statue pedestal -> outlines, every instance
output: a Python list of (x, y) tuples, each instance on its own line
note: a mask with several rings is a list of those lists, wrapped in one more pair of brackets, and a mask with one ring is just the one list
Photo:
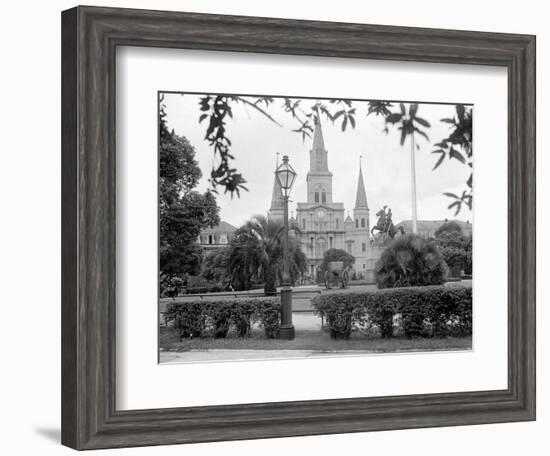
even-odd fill
[(378, 232), (374, 237), (374, 246), (377, 247), (385, 247), (391, 240), (387, 233)]

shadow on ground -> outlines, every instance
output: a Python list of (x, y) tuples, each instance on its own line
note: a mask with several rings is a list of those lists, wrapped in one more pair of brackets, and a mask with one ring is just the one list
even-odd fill
[(60, 428), (39, 428), (35, 429), (36, 434), (37, 434), (48, 440), (52, 441), (56, 443), (60, 443), (61, 441), (61, 432)]

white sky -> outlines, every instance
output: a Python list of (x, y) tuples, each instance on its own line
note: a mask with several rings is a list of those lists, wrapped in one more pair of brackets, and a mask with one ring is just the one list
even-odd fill
[[(359, 168), (359, 156), (363, 155), (363, 170), (368, 202), (371, 212), (371, 225), (376, 221), (375, 213), (385, 204), (392, 209), (394, 222), (411, 218), (411, 179), (409, 139), (401, 148), (397, 129), (391, 127), (388, 136), (383, 132), (384, 120), (374, 115), (366, 117), (366, 102), (353, 102), (357, 112), (355, 129), (348, 128), (342, 133), (339, 118), (334, 126), (322, 116), (322, 125), (329, 168), (333, 175), (333, 202), (343, 202), (346, 210), (352, 212), (355, 200)], [(298, 174), (291, 196), (290, 211), (294, 211), (296, 203), (306, 201), (306, 177), (309, 167), (309, 154), (312, 138), (303, 141), (300, 134), (290, 131), (299, 125), (281, 108), (282, 100), (277, 98), (268, 112), (284, 126), (278, 126), (254, 110), (241, 105), (233, 105), (233, 119), (227, 118), (226, 135), (232, 142), (231, 153), (235, 156), (234, 165), (247, 181), (248, 192), (241, 192), (240, 199), (236, 195), (233, 199), (221, 189), (217, 197), (221, 219), (238, 227), (253, 215), (266, 213), (270, 205), (277, 152), (288, 155), (290, 162)], [(455, 160), (445, 160), (436, 171), (431, 171), (438, 155), (432, 154), (433, 144), (448, 136), (450, 126), (439, 119), (454, 116), (454, 105), (419, 104), (418, 116), (430, 121), (431, 127), (427, 131), (429, 142), (417, 135), (417, 143), (420, 147), (416, 154), (417, 198), (418, 220), (456, 219), (472, 221), (472, 212), (465, 206), (457, 217), (447, 207), (451, 200), (443, 192), (462, 193), (471, 169)], [(200, 95), (165, 94), (168, 127), (189, 140), (196, 150), (196, 158), (203, 173), (198, 189), (203, 192), (209, 185), (208, 180), (213, 161), (213, 149), (204, 139), (207, 121), (198, 124)], [(305, 100), (305, 107), (314, 103)]]

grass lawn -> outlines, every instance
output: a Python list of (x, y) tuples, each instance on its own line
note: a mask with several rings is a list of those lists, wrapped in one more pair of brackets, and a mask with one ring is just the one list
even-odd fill
[(209, 337), (180, 340), (179, 335), (171, 328), (161, 327), (160, 334), (160, 346), (163, 351), (182, 352), (194, 350), (238, 349), (247, 350), (308, 350), (322, 352), (340, 351), (387, 352), (414, 351), (459, 350), (469, 350), (472, 346), (471, 337), (457, 338), (453, 337), (443, 338), (410, 339), (397, 337), (390, 339), (384, 339), (371, 337), (355, 332), (349, 340), (331, 340), (328, 333), (319, 330), (297, 329), (295, 339), (291, 341), (274, 339), (267, 339), (260, 328), (255, 328), (250, 338), (239, 338), (230, 333), (225, 339), (217, 339)]

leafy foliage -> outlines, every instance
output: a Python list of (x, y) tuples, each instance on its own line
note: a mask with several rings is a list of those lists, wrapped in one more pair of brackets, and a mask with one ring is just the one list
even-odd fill
[(173, 281), (174, 277), (181, 276), (186, 273), (195, 274), (199, 272), (202, 259), (202, 248), (195, 242), (204, 227), (216, 225), (219, 221), (219, 212), (214, 195), (208, 191), (202, 194), (194, 190), (201, 176), (194, 149), (186, 139), (178, 136), (168, 130), (165, 120), (166, 115), (161, 104), (159, 132), (159, 207), (160, 279), (161, 292), (166, 291)]
[[(211, 189), (215, 194), (221, 186), (225, 191), (239, 196), (241, 190), (247, 190), (245, 177), (231, 165), (234, 155), (231, 150), (232, 144), (228, 134), (228, 119), (232, 119), (234, 106), (241, 105), (254, 110), (275, 124), (282, 127), (282, 123), (275, 119), (268, 111), (278, 102), (293, 124), (290, 129), (300, 135), (304, 141), (313, 135), (315, 117), (323, 117), (333, 124), (338, 124), (342, 132), (356, 127), (358, 116), (358, 103), (348, 99), (336, 99), (316, 101), (308, 104), (310, 100), (285, 97), (278, 98), (266, 96), (259, 97), (216, 94), (207, 94), (200, 98), (198, 122), (206, 125), (205, 138), (212, 147), (214, 152), (213, 166), (210, 175)], [(434, 152), (440, 155), (433, 169), (437, 169), (443, 162), (445, 157), (458, 160), (472, 168), (472, 110), (461, 105), (456, 105), (457, 118), (442, 118), (442, 122), (448, 123), (453, 129), (448, 137), (437, 143)], [(416, 134), (428, 140), (428, 136), (424, 129), (430, 127), (430, 123), (417, 115), (418, 103), (411, 103), (407, 112), (405, 104), (400, 103), (398, 112), (393, 112), (394, 103), (388, 101), (372, 100), (365, 103), (367, 117), (371, 115), (385, 117), (387, 134), (389, 125), (398, 125), (398, 129), (401, 133), (400, 140), (402, 146), (407, 137), (411, 136), (411, 147), (418, 149), (418, 145), (414, 144)], [(467, 189), (460, 196), (447, 191), (445, 195), (455, 200), (448, 206), (459, 213), (464, 203), (471, 209), (472, 191), (472, 175), (467, 182)]]
[[(472, 132), (472, 108), (460, 104), (455, 105), (456, 116), (449, 118), (444, 118), (440, 121), (450, 125), (451, 131), (448, 137), (435, 144), (436, 149), (432, 153), (439, 155), (433, 169), (437, 169), (443, 162), (447, 156), (449, 160), (454, 159), (471, 168), (473, 167)], [(459, 195), (449, 192), (445, 192), (444, 195), (455, 200), (447, 207), (451, 209), (455, 208), (455, 216), (460, 212), (464, 203), (470, 210), (472, 206), (473, 191), (472, 184), (473, 174), (471, 172), (466, 184), (466, 189)]]
[(323, 256), (323, 260), (319, 268), (322, 273), (329, 269), (329, 263), (335, 261), (341, 261), (344, 263), (344, 267), (350, 267), (354, 264), (355, 258), (350, 254), (344, 250), (340, 249), (331, 248), (326, 251)]
[(203, 194), (193, 191), (184, 194), (168, 205), (160, 215), (159, 227), (160, 237), (160, 264), (161, 280), (186, 273), (193, 275), (199, 274), (202, 260), (202, 249), (196, 241), (202, 229), (208, 226), (213, 226), (219, 222), (218, 209), (213, 194), (209, 192)]
[(381, 116), (385, 117), (389, 116), (391, 113), (390, 107), (391, 109), (393, 107), (393, 103), (385, 101), (369, 101), (368, 104), (367, 116), (374, 114), (377, 116)]
[(256, 313), (259, 322), (264, 329), (266, 337), (273, 339), (278, 337), (281, 323), (281, 301), (278, 297), (271, 300), (265, 299), (258, 302), (256, 306)]
[(459, 234), (463, 234), (460, 224), (455, 221), (447, 221), (436, 230), (434, 234), (437, 237), (443, 234), (444, 233), (451, 233), (455, 232)]
[(458, 276), (461, 270), (468, 274), (472, 274), (472, 235), (467, 236), (462, 234), (462, 230), (447, 230), (441, 231), (437, 230), (435, 240), (446, 263), (454, 274), (452, 274)]
[(203, 334), (206, 327), (206, 318), (204, 312), (204, 306), (202, 302), (195, 301), (193, 302), (185, 303), (185, 308), (182, 303), (173, 303), (168, 306), (164, 316), (167, 323), (172, 322), (174, 323), (174, 327), (179, 333), (181, 338), (194, 337), (201, 337)]
[(231, 272), (229, 266), (230, 254), (231, 252), (229, 247), (219, 249), (209, 252), (204, 258), (202, 265), (202, 275), (206, 280), (218, 283), (218, 284), (222, 285), (230, 283), (231, 279)]
[(199, 118), (199, 124), (204, 120), (209, 119), (205, 135), (205, 138), (213, 148), (214, 152), (214, 158), (218, 160), (218, 165), (211, 170), (210, 180), (214, 191), (218, 185), (225, 187), (225, 192), (236, 193), (238, 196), (241, 189), (247, 189), (244, 185), (246, 181), (243, 176), (230, 166), (230, 160), (234, 158), (230, 153), (231, 140), (226, 135), (226, 117), (232, 117), (232, 110), (229, 101), (236, 98), (222, 95), (208, 95), (200, 98), (200, 108), (201, 114)]
[(253, 323), (259, 323), (264, 329), (267, 338), (277, 338), (280, 327), (280, 298), (264, 298), (248, 298), (213, 300), (205, 301), (201, 300), (172, 303), (167, 307), (165, 318), (168, 323), (173, 322), (173, 326), (179, 333), (181, 338), (212, 336), (218, 338), (225, 338), (233, 327), (239, 337), (248, 337)]
[[(284, 126), (269, 113), (270, 107), (278, 102), (293, 123), (291, 130), (301, 136), (303, 140), (310, 138), (314, 130), (314, 118), (322, 116), (333, 124), (338, 123), (342, 131), (356, 127), (357, 112), (351, 100), (345, 99), (332, 99), (324, 103), (317, 101), (307, 105), (309, 100), (287, 97), (277, 98), (266, 96), (255, 97), (234, 95), (212, 94), (206, 94), (200, 98), (198, 122), (206, 124), (205, 138), (212, 147), (214, 152), (214, 164), (210, 176), (212, 191), (217, 192), (217, 187), (222, 186), (225, 192), (239, 195), (241, 190), (247, 190), (245, 177), (230, 164), (234, 157), (231, 151), (232, 144), (227, 132), (228, 119), (233, 118), (233, 106), (238, 105), (243, 105), (258, 112), (277, 125)], [(391, 102), (383, 101), (367, 101), (367, 115), (386, 116), (390, 114)]]
[(195, 159), (195, 153), (194, 149), (186, 138), (176, 136), (173, 131), (169, 131), (166, 124), (166, 113), (162, 104), (160, 108), (159, 149), (159, 176), (160, 198), (160, 207), (161, 215), (166, 211), (167, 207), (178, 200), (182, 194), (190, 191), (197, 185), (202, 175), (198, 163)]
[(470, 287), (439, 285), (441, 286), (397, 288), (372, 291), (330, 293), (317, 296), (312, 300), (314, 312), (325, 317), (332, 339), (348, 339), (354, 329), (359, 330), (366, 329), (373, 324), (378, 327), (382, 338), (393, 337), (395, 333), (401, 332), (407, 337), (429, 337), (466, 336), (472, 334), (472, 291)]
[(418, 108), (418, 103), (411, 103), (409, 106), (408, 114), (404, 103), (399, 103), (400, 110), (397, 112), (389, 114), (386, 118), (386, 123), (393, 125), (398, 125), (397, 129), (401, 132), (400, 143), (402, 147), (406, 139), (410, 135), (414, 142), (414, 134), (417, 134), (423, 137), (427, 140), (429, 140), (428, 135), (421, 128), (429, 128), (430, 126), (429, 122), (424, 119), (417, 116)]
[(436, 243), (414, 234), (410, 234), (396, 239), (385, 249), (375, 265), (375, 277), (378, 288), (388, 288), (412, 286), (442, 285), (446, 280), (448, 275), (448, 268)]
[(279, 306), (271, 301), (266, 302), (262, 300), (259, 304), (258, 301), (244, 300), (234, 300), (231, 306), (231, 321), (236, 329), (238, 337), (250, 337), (252, 322), (259, 318), (262, 322), (266, 319), (264, 316), (264, 307), (279, 308)]
[[(276, 286), (277, 278), (282, 276), (283, 261), (283, 244), (284, 224), (282, 220), (269, 218), (259, 215), (254, 217), (236, 231), (230, 245), (229, 267), (233, 274), (234, 281), (245, 284), (245, 287), (250, 285), (254, 279), (264, 280), (264, 291), (268, 294), (276, 293)], [(290, 277), (292, 282), (296, 281), (300, 274), (305, 272), (307, 264), (305, 255), (297, 238), (289, 237), (289, 251)]]

